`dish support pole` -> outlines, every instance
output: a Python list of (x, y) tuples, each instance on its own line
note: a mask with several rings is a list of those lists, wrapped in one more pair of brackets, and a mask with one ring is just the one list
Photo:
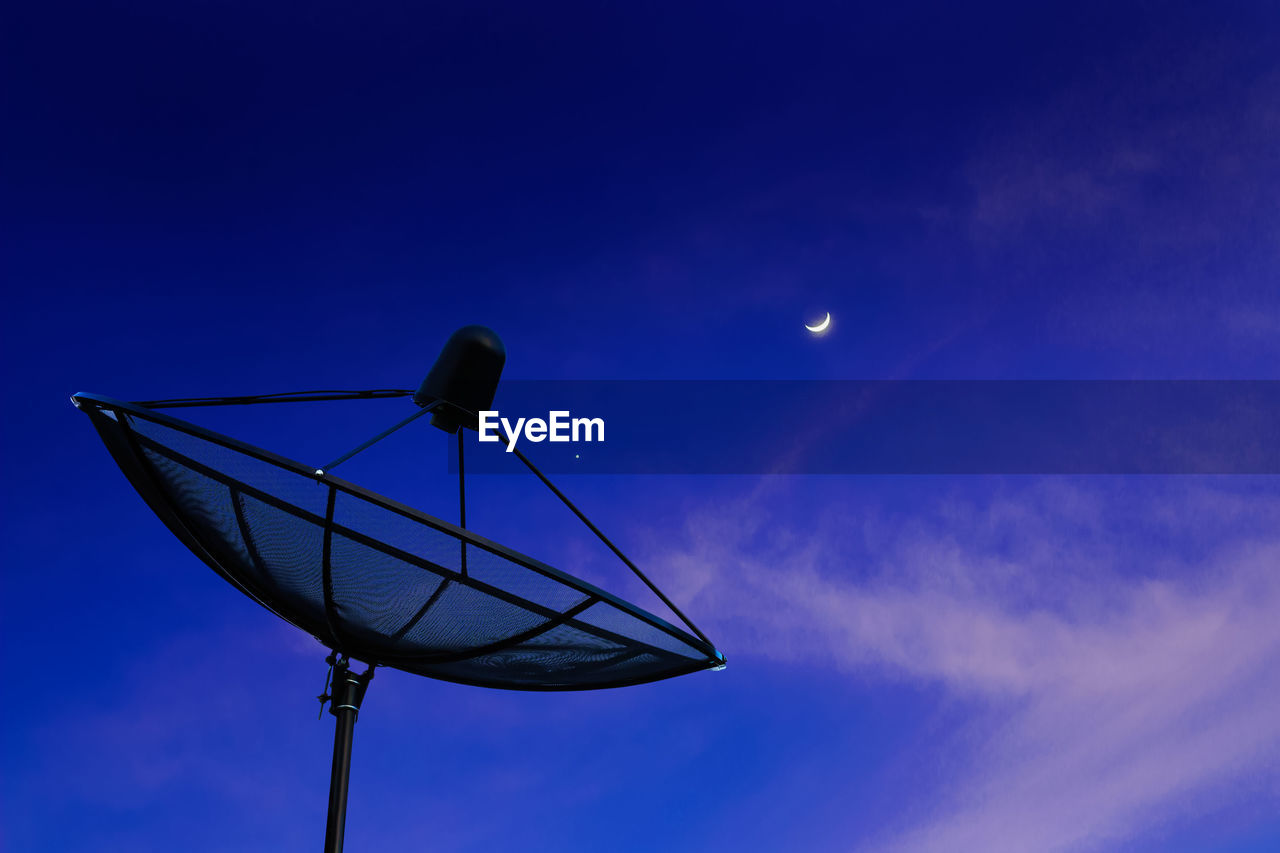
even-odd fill
[(374, 671), (372, 665), (364, 674), (350, 671), (348, 658), (331, 656), (332, 674), (332, 695), (321, 696), (321, 701), (329, 700), (329, 712), (336, 717), (335, 733), (324, 853), (342, 853), (344, 840), (345, 824), (354, 729), (362, 701)]

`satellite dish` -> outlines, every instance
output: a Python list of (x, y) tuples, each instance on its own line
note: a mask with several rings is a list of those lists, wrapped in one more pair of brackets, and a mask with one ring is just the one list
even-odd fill
[[(462, 428), (476, 429), (477, 412), (491, 405), (506, 355), (499, 337), (487, 328), (470, 325), (453, 333), (419, 390), (330, 391), (248, 397), (125, 402), (89, 393), (74, 394), (71, 401), (87, 414), (118, 465), (151, 509), (192, 552), (241, 592), (328, 646), (332, 691), (320, 697), (337, 719), (325, 850), (342, 850), (352, 734), (365, 689), (378, 666), (481, 687), (547, 691), (622, 687), (724, 666), (724, 657), (697, 627), (515, 447), (511, 450), (686, 624), (688, 631), (584, 581), (466, 529)], [(160, 408), (398, 397), (410, 397), (421, 408), (402, 421), (326, 466), (306, 465), (159, 412)], [(427, 412), (435, 426), (458, 435), (460, 524), (455, 525), (332, 475), (333, 467)], [(363, 674), (350, 669), (352, 658), (369, 665)]]

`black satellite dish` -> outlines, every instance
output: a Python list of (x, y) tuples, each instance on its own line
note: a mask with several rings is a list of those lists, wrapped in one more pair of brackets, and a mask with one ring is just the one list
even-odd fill
[[(506, 355), (498, 335), (483, 326), (468, 326), (452, 334), (419, 390), (329, 391), (227, 398), (166, 400), (132, 403), (80, 392), (71, 399), (90, 418), (116, 462), (149, 506), (181, 541), (217, 573), (261, 605), (328, 646), (332, 692), (319, 697), (337, 719), (325, 851), (342, 850), (352, 736), (364, 693), (377, 666), (478, 686), (522, 690), (586, 690), (634, 685), (725, 665), (724, 658), (702, 632), (516, 448), (510, 448), (688, 627), (689, 632), (581, 580), (466, 529), (462, 428), (476, 429), (477, 412), (491, 406)], [(398, 397), (408, 396), (421, 408), (406, 419), (324, 467), (308, 466), (156, 411), (160, 408)], [(458, 436), (460, 524), (454, 525), (331, 475), (332, 468), (429, 411), (434, 425)], [(350, 670), (352, 658), (369, 665), (363, 674)]]

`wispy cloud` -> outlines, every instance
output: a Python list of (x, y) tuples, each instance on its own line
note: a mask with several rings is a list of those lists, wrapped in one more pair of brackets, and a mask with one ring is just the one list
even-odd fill
[(1239, 53), (1237, 45), (1158, 33), (1078, 77), (1034, 108), (993, 118), (983, 143), (972, 152), (965, 170), (971, 190), (970, 225), (974, 237), (993, 244), (1024, 234), (1028, 225), (1057, 231), (1090, 228), (1122, 233), (1130, 250), (1203, 247), (1274, 225), (1277, 210), (1274, 198), (1266, 189), (1280, 167), (1275, 145), (1280, 137), (1280, 111), (1275, 104), (1280, 82), (1273, 65)]
[[(1050, 480), (1010, 495), (975, 501), (940, 501), (912, 520), (825, 518), (809, 530), (769, 534), (768, 495), (691, 525), (688, 546), (668, 556), (701, 599), (696, 609), (721, 615), (716, 631), (736, 653), (835, 665), (849, 674), (935, 685), (975, 705), (984, 733), (975, 746), (970, 729), (942, 747), (963, 757), (907, 824), (887, 829), (872, 849), (906, 851), (1095, 849), (1148, 832), (1218, 784), (1247, 779), (1276, 789), (1276, 759), (1280, 752), (1280, 619), (1280, 537), (1273, 532), (1280, 513), (1278, 501), (1191, 486), (1153, 489), (1149, 480), (1116, 492)], [(869, 560), (864, 572), (848, 568), (858, 554)], [(849, 827), (849, 844), (866, 832)]]
[[(1273, 188), (1280, 179), (1280, 80), (1275, 62), (1197, 31), (1152, 33), (1121, 53), (1081, 66), (1068, 82), (1024, 109), (977, 117), (984, 131), (968, 152), (961, 172), (968, 197), (955, 206), (955, 219), (990, 281), (1001, 283), (1015, 302), (1020, 291), (1056, 293), (1047, 333), (1094, 350), (1164, 340), (1179, 342), (1154, 375), (1197, 371), (1197, 362), (1177, 363), (1186, 350), (1196, 352), (1214, 376), (1226, 353), (1258, 359), (1255, 371), (1274, 363), (1274, 335), (1260, 334), (1280, 311), (1274, 296), (1280, 210)], [(1135, 352), (1119, 369), (1142, 370), (1143, 352)]]

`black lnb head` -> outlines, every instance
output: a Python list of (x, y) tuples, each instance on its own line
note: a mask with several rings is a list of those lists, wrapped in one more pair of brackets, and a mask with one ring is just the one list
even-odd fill
[(451, 335), (412, 399), (420, 407), (439, 400), (431, 424), (453, 435), (461, 427), (478, 430), (477, 413), (491, 408), (506, 357), (505, 347), (496, 333), (485, 326), (469, 325), (459, 329)]

